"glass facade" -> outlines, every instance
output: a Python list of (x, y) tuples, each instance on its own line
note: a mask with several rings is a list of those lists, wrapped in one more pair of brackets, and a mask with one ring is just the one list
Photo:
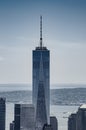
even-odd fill
[(14, 124), (14, 130), (20, 130), (20, 104), (15, 104), (14, 117), (15, 126)]
[(40, 127), (44, 127), (42, 126), (47, 123), (48, 125), (50, 122), (50, 51), (45, 47), (38, 47), (34, 50), (33, 51), (33, 90), (32, 97), (33, 103), (35, 107), (35, 118), (37, 123), (35, 124), (38, 124), (38, 128), (40, 125)]

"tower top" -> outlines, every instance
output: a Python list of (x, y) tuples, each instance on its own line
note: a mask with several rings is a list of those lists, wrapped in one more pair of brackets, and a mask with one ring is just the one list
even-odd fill
[(42, 48), (42, 16), (40, 16), (40, 48)]
[(48, 49), (44, 46), (43, 45), (42, 31), (42, 15), (40, 15), (40, 44), (37, 48), (36, 46), (36, 50), (46, 50)]

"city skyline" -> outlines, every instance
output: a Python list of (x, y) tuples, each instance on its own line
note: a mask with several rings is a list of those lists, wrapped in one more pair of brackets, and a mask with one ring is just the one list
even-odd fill
[(48, 47), (51, 51), (51, 80), (51, 84), (62, 83), (79, 83), (86, 84), (86, 68), (85, 70), (86, 63), (85, 59), (86, 55), (86, 24), (85, 26), (86, 20), (85, 16), (86, 12), (86, 3), (84, 0), (80, 1), (75, 0), (71, 1), (65, 0), (58, 1), (54, 0), (53, 2), (48, 0), (46, 1), (38, 1), (40, 0), (34, 1), (29, 1), (25, 0), (25, 1), (21, 0), (17, 1), (17, 0), (13, 1), (9, 0), (8, 1), (4, 0), (0, 2), (0, 15), (1, 19), (0, 26), (0, 77), (0, 83), (32, 83), (32, 73), (31, 69), (32, 63), (31, 61), (32, 57), (31, 58), (32, 53), (31, 50), (33, 50), (35, 46), (39, 45), (40, 31), (40, 24), (39, 19), (40, 15), (43, 15), (43, 44)]

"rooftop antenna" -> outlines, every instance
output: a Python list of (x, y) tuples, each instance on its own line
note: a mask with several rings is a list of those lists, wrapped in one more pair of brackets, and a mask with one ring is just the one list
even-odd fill
[(42, 16), (40, 16), (40, 48), (42, 48)]

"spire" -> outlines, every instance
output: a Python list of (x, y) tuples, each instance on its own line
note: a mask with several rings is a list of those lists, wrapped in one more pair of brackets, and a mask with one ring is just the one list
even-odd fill
[(43, 44), (42, 31), (42, 14), (40, 17), (40, 44), (39, 44), (37, 48), (36, 46), (36, 50), (47, 50), (47, 49)]
[(42, 16), (40, 16), (40, 46), (42, 49)]

